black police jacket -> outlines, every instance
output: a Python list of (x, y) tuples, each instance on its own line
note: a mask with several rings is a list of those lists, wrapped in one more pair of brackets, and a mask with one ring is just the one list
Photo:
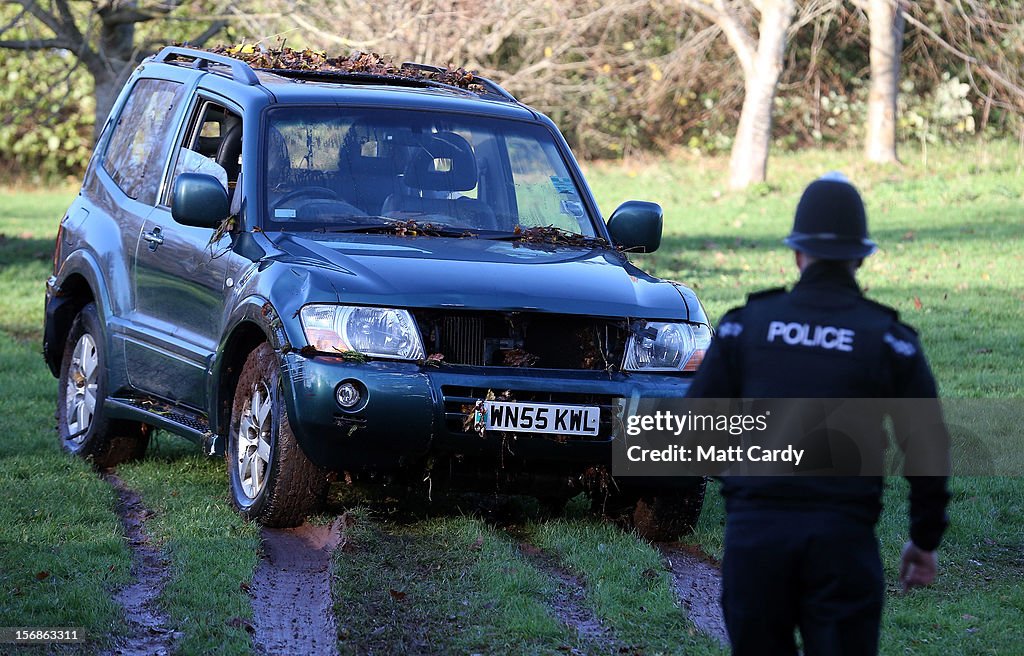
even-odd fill
[[(729, 311), (721, 320), (715, 338), (687, 395), (693, 398), (850, 398), (936, 398), (936, 385), (914, 330), (899, 321), (897, 311), (864, 298), (850, 270), (835, 263), (820, 261), (808, 266), (790, 293), (780, 288), (750, 295), (747, 305)], [(765, 508), (834, 509), (873, 524), (880, 514), (883, 478), (873, 476), (827, 477), (795, 476), (759, 477), (722, 477), (722, 489), (728, 513)], [(947, 524), (945, 509), (949, 497), (944, 476), (906, 476), (911, 485), (910, 500), (911, 539), (921, 549), (932, 550), (937, 547)], [(932, 436), (942, 448), (948, 448), (948, 436), (939, 418), (940, 433)], [(893, 418), (897, 441), (912, 428)]]

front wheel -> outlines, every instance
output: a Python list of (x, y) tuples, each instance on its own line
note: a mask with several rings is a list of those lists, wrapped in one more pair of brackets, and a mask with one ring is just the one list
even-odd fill
[(246, 518), (268, 526), (288, 527), (300, 525), (324, 498), (328, 481), (326, 474), (306, 457), (292, 432), (284, 403), (278, 358), (269, 344), (263, 343), (249, 354), (242, 369), (235, 392), (226, 456), (232, 501), (238, 512)]
[(108, 419), (103, 408), (107, 393), (107, 366), (100, 320), (95, 304), (90, 302), (82, 308), (73, 322), (66, 341), (59, 375), (57, 413), (57, 429), (62, 449), (92, 462), (94, 466), (101, 469), (115, 466), (124, 462), (140, 459), (148, 446), (150, 427), (140, 422)]

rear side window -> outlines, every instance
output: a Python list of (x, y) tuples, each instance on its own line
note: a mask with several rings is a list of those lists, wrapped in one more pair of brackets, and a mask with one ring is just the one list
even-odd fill
[(172, 137), (172, 121), (184, 96), (184, 86), (179, 83), (165, 80), (141, 79), (134, 86), (122, 110), (109, 142), (103, 162), (104, 169), (127, 196), (147, 204), (155, 204), (157, 192)]

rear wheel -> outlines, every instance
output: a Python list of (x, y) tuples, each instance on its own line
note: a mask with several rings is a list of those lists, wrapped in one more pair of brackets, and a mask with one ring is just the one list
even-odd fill
[(264, 342), (247, 357), (235, 391), (226, 457), (232, 501), (237, 510), (245, 517), (268, 526), (292, 527), (302, 523), (324, 498), (328, 482), (326, 474), (307, 458), (299, 446), (290, 426), (283, 398), (279, 361), (273, 349)]
[(144, 455), (149, 439), (150, 426), (134, 421), (107, 419), (103, 407), (107, 392), (107, 363), (100, 321), (95, 303), (89, 303), (82, 308), (72, 324), (64, 349), (59, 378), (57, 413), (58, 435), (63, 449), (90, 461), (98, 468), (112, 467), (124, 462), (139, 459)]
[(624, 528), (634, 530), (642, 537), (651, 541), (673, 541), (692, 531), (698, 520), (702, 509), (706, 486), (706, 479), (700, 479), (693, 487), (674, 490), (625, 489), (611, 493), (605, 498), (592, 498), (594, 509), (618, 523)]

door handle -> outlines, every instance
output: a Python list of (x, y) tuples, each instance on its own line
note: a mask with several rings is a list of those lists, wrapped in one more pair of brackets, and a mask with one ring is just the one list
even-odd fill
[(164, 242), (161, 229), (159, 226), (155, 226), (151, 232), (143, 232), (142, 238), (149, 243), (149, 249), (151, 252), (155, 252), (157, 248)]

